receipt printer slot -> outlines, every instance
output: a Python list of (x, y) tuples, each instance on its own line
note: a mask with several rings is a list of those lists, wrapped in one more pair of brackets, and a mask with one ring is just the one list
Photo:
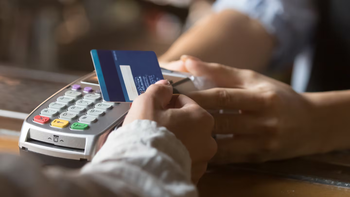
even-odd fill
[(28, 142), (32, 142), (32, 143), (36, 141), (57, 146), (70, 148), (83, 150), (85, 149), (86, 139), (84, 138), (73, 137), (62, 135), (57, 135), (40, 131), (32, 129), (30, 129), (28, 134), (27, 141)]

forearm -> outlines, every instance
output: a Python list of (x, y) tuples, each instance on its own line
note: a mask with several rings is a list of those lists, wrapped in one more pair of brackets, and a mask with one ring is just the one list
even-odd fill
[(319, 93), (305, 93), (304, 96), (308, 99), (311, 104), (311, 113), (309, 122), (311, 125), (310, 129), (314, 129), (316, 133), (314, 137), (317, 138), (321, 138), (319, 146), (320, 148), (319, 152), (328, 152), (338, 150), (350, 149), (350, 90), (345, 91), (339, 91)]
[(190, 30), (178, 39), (164, 55), (160, 57), (160, 62), (167, 62), (177, 60), (183, 55), (190, 55), (195, 56), (203, 60), (203, 61), (219, 63), (235, 67), (255, 70), (260, 71), (266, 67), (271, 58), (275, 42), (274, 38), (269, 34), (266, 31), (260, 23), (239, 12), (232, 10), (228, 10), (215, 14), (213, 14), (201, 21)]

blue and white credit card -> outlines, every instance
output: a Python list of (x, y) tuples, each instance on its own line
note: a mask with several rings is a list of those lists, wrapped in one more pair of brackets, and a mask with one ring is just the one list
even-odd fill
[(114, 102), (131, 102), (137, 98), (140, 94), (144, 93), (149, 86), (160, 80), (164, 79), (155, 53), (151, 51), (126, 51), (104, 50), (91, 50), (91, 54), (104, 100)]

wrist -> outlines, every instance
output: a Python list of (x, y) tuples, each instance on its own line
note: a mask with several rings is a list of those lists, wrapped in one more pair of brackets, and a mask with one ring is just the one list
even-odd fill
[(318, 152), (321, 153), (350, 148), (350, 146), (348, 142), (350, 137), (350, 123), (349, 119), (350, 111), (350, 91), (332, 91), (334, 92), (312, 93), (305, 93), (301, 95), (309, 102), (310, 109), (308, 113), (309, 118), (308, 119), (310, 126), (309, 128), (314, 135), (314, 139), (319, 142), (318, 147)]

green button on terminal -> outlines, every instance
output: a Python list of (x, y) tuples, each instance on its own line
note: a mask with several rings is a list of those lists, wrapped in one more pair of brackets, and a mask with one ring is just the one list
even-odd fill
[(71, 129), (76, 130), (85, 130), (89, 128), (89, 126), (90, 125), (81, 123), (75, 122), (77, 123), (73, 123), (71, 126)]

